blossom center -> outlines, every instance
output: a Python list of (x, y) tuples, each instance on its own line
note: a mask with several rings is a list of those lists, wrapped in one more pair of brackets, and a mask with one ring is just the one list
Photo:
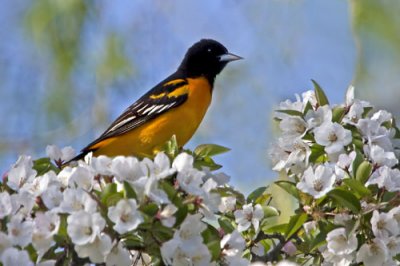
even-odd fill
[(328, 140), (331, 142), (336, 142), (338, 139), (337, 135), (333, 132), (330, 132), (328, 136)]
[(385, 229), (386, 226), (386, 222), (382, 220), (379, 220), (377, 223), (377, 227), (380, 231), (381, 230)]
[(313, 186), (314, 190), (318, 192), (322, 191), (323, 187), (323, 182), (319, 179), (315, 180), (314, 179)]
[(86, 227), (85, 227), (83, 231), (85, 235), (91, 235), (92, 233), (92, 228), (88, 226)]

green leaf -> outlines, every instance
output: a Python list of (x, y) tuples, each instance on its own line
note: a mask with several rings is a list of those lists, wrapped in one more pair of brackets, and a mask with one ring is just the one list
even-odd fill
[(212, 260), (216, 260), (219, 258), (221, 249), (220, 248), (220, 238), (218, 230), (213, 227), (209, 225), (207, 227), (201, 234), (203, 238), (203, 241), (207, 246), (212, 256)]
[(332, 109), (332, 122), (335, 122), (340, 123), (342, 120), (345, 114), (345, 108), (341, 106), (337, 106)]
[(373, 168), (372, 164), (367, 161), (363, 161), (358, 167), (356, 171), (356, 176), (355, 174), (356, 180), (357, 180), (364, 184), (367, 182), (372, 172), (372, 168)]
[(208, 156), (212, 157), (212, 156), (228, 152), (230, 149), (219, 145), (213, 144), (203, 144), (198, 146), (197, 146), (194, 151), (194, 154), (199, 157), (208, 157)]
[(222, 216), (218, 218), (218, 222), (220, 226), (223, 230), (225, 234), (232, 233), (235, 229), (235, 228), (232, 223), (233, 223), (232, 220), (224, 216)]
[(292, 216), (291, 217), (287, 226), (285, 233), (286, 239), (290, 239), (303, 225), (307, 220), (308, 219), (308, 215), (305, 213), (301, 213), (303, 214), (299, 214)]
[(124, 196), (122, 192), (117, 192), (117, 184), (115, 183), (108, 183), (101, 194), (101, 202), (107, 206), (111, 206), (116, 204), (119, 200), (123, 199), (123, 195)]
[(45, 157), (33, 161), (33, 169), (37, 171), (37, 174), (38, 176), (43, 175), (51, 170), (55, 172), (56, 174), (60, 172), (60, 169), (55, 166), (51, 161), (50, 158)]
[(159, 210), (158, 205), (155, 203), (149, 203), (145, 205), (144, 205), (140, 208), (140, 212), (141, 211), (151, 217), (154, 217), (157, 213)]
[(362, 153), (357, 149), (355, 150), (356, 152), (356, 156), (354, 160), (353, 159), (352, 168), (353, 173), (352, 173), (355, 178), (356, 174), (356, 173), (359, 166), (364, 160), (364, 157)]
[(173, 135), (170, 140), (167, 141), (164, 145), (162, 150), (168, 155), (173, 158), (174, 158), (178, 155), (179, 151), (179, 148), (176, 137), (177, 136)]
[(275, 182), (276, 185), (283, 189), (291, 195), (297, 199), (300, 199), (300, 195), (297, 188), (295, 183), (290, 181), (280, 180)]
[(164, 242), (170, 240), (173, 236), (174, 232), (173, 229), (162, 225), (160, 222), (156, 222), (158, 223), (153, 224), (151, 232), (153, 236), (154, 237), (156, 238), (158, 242)]
[(325, 150), (324, 146), (318, 144), (314, 144), (310, 147), (311, 153), (309, 157), (309, 162), (315, 163), (316, 162), (323, 162), (325, 159)]
[(307, 101), (307, 102), (304, 108), (303, 115), (304, 117), (308, 112), (309, 110), (313, 110), (313, 107), (311, 103), (309, 102), (311, 101)]
[(275, 110), (275, 112), (277, 112), (287, 114), (291, 116), (298, 116), (303, 117), (303, 113), (299, 111), (295, 110)]
[(310, 247), (310, 252), (311, 252), (318, 248), (324, 244), (325, 244), (326, 241), (326, 237), (328, 235), (324, 232), (320, 232), (312, 241)]
[(186, 217), (188, 213), (188, 209), (187, 205), (180, 205), (182, 206), (177, 206), (178, 209), (175, 214), (176, 219), (175, 224), (174, 226), (176, 227), (180, 225), (184, 220)]
[(264, 213), (264, 218), (268, 218), (278, 216), (280, 215), (280, 212), (275, 208), (271, 206), (262, 206)]
[(222, 166), (214, 162), (214, 161), (210, 156), (207, 156), (203, 157), (196, 157), (194, 162), (193, 165), (196, 168), (200, 170), (204, 167), (206, 167), (210, 169), (211, 170), (216, 170), (221, 168)]
[(329, 105), (329, 102), (323, 90), (320, 86), (315, 80), (310, 80), (313, 82), (314, 86), (315, 93), (317, 101), (319, 106)]
[(357, 195), (359, 199), (370, 196), (372, 193), (368, 188), (364, 186), (364, 184), (359, 181), (355, 179), (349, 178), (345, 178), (344, 180), (343, 178), (343, 183), (353, 191)]
[(123, 241), (127, 249), (128, 248), (130, 250), (136, 250), (141, 249), (145, 247), (145, 244), (143, 239), (141, 236), (134, 234), (129, 234), (129, 236), (127, 238), (123, 239)]
[(268, 227), (268, 225), (262, 227), (263, 232), (266, 233), (279, 233), (283, 234), (287, 231), (288, 227), (288, 224), (286, 223), (282, 224), (279, 224)]
[(124, 188), (124, 197), (130, 199), (130, 198), (137, 199), (137, 197), (136, 193), (131, 185), (131, 184), (126, 181), (125, 180), (123, 184)]
[(252, 192), (251, 192), (247, 198), (247, 202), (250, 203), (248, 202), (252, 202), (254, 201), (264, 193), (268, 187), (266, 186), (262, 187), (260, 187), (256, 189)]
[(340, 188), (336, 188), (332, 190), (327, 194), (327, 195), (336, 202), (338, 206), (350, 209), (352, 212), (357, 213), (360, 211), (361, 207), (359, 200), (349, 191)]

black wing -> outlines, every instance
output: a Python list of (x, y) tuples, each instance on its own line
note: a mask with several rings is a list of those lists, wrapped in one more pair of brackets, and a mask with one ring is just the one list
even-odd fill
[(167, 111), (180, 105), (186, 101), (188, 96), (188, 83), (186, 79), (182, 78), (175, 78), (173, 75), (157, 85), (124, 111), (109, 127), (101, 136), (82, 150), (84, 153), (92, 150), (92, 146), (106, 139), (123, 134), (139, 126), (148, 121), (157, 117), (161, 114), (167, 112)]

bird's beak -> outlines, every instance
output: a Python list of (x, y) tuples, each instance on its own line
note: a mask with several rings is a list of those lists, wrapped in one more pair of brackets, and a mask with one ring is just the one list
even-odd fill
[(225, 53), (227, 54), (222, 54), (224, 55), (219, 56), (219, 61), (222, 62), (229, 62), (237, 60), (243, 59), (243, 58), (234, 54), (230, 53)]

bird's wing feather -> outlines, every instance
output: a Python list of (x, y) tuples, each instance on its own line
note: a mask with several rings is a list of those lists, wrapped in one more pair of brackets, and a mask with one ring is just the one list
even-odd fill
[(188, 94), (188, 82), (184, 79), (172, 79), (161, 83), (144, 95), (137, 101), (125, 110), (110, 126), (101, 136), (82, 150), (83, 152), (90, 151), (94, 145), (106, 139), (113, 137), (118, 136), (136, 128), (150, 120), (155, 118), (164, 113), (182, 104), (187, 100)]

